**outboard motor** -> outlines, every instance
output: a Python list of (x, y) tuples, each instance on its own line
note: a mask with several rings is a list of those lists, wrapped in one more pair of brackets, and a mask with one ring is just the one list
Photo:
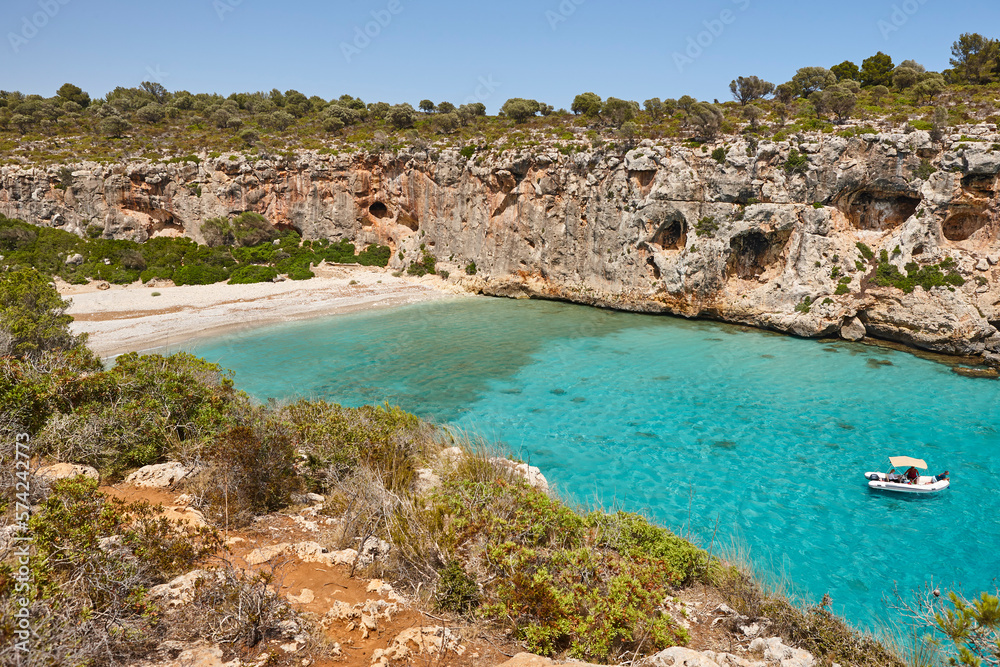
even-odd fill
[(881, 478), (880, 477), (878, 473), (871, 473), (867, 478), (871, 481), (877, 481)]

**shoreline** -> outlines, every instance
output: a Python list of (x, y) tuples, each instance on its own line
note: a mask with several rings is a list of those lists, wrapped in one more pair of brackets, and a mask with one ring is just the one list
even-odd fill
[[(230, 285), (223, 283), (207, 285), (111, 285), (102, 289), (98, 280), (82, 286), (55, 280), (60, 295), (72, 301), (66, 312), (74, 318), (70, 328), (75, 334), (88, 333), (88, 346), (101, 358), (111, 358), (130, 352), (155, 352), (181, 343), (274, 324), (363, 311), (397, 307), (427, 301), (458, 297), (525, 298), (516, 296), (485, 294), (478, 290), (431, 275), (420, 278), (393, 275), (392, 270), (354, 265), (323, 265), (312, 267), (317, 276), (309, 280)], [(956, 374), (987, 379), (997, 379), (982, 359), (933, 351), (895, 341), (866, 336), (860, 344), (905, 353), (952, 368)], [(544, 295), (533, 295), (529, 298), (616, 311), (716, 322), (743, 328), (797, 337), (792, 333), (711, 317), (688, 318), (674, 313), (642, 311), (609, 304), (595, 304)], [(840, 337), (806, 338), (820, 343), (845, 342)]]
[(322, 266), (314, 269), (318, 277), (307, 280), (241, 285), (224, 284), (176, 286), (115, 285), (101, 290), (97, 281), (80, 287), (57, 281), (60, 295), (71, 300), (67, 313), (74, 318), (71, 328), (74, 334), (88, 333), (88, 346), (101, 358), (110, 358), (129, 352), (149, 352), (192, 340), (278, 323), (302, 320), (331, 315), (394, 307), (470, 294), (459, 287), (432, 276), (422, 278), (396, 277), (388, 270), (366, 267)]

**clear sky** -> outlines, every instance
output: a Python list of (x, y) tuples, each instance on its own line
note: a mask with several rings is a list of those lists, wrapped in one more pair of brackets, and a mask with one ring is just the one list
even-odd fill
[(117, 86), (132, 86), (154, 79), (171, 90), (224, 93), (291, 88), (327, 99), (348, 92), (369, 102), (484, 101), (492, 114), (509, 97), (528, 97), (568, 109), (575, 94), (588, 91), (635, 100), (688, 94), (707, 100), (729, 98), (728, 84), (735, 76), (756, 74), (777, 84), (788, 80), (799, 66), (831, 66), (849, 58), (857, 63), (881, 49), (896, 60), (915, 59), (934, 71), (948, 67), (949, 47), (962, 31), (1000, 37), (1000, 3), (994, 0), (843, 0), (836, 2), (777, 0), (712, 0), (705, 2), (609, 0), (368, 0), (351, 2), (236, 0), (2, 0), (0, 7), (0, 88), (51, 96), (62, 83), (73, 82), (97, 98)]

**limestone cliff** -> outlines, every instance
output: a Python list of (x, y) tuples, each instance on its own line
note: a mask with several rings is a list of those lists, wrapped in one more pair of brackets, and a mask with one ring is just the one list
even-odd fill
[[(800, 135), (792, 142), (751, 144), (739, 137), (702, 148), (648, 140), (629, 152), (585, 148), (568, 155), (544, 144), (527, 151), (480, 152), (467, 159), (453, 149), (377, 154), (323, 154), (302, 151), (293, 158), (204, 157), (199, 163), (132, 162), (107, 166), (91, 163), (36, 169), (9, 166), (0, 169), (0, 213), (81, 233), (98, 224), (108, 237), (142, 239), (163, 234), (185, 234), (199, 240), (202, 220), (252, 209), (281, 227), (294, 227), (306, 237), (389, 243), (394, 249), (393, 266), (398, 268), (419, 257), (421, 244), (456, 274), (473, 260), (479, 271), (465, 282), (486, 294), (538, 296), (631, 310), (716, 318), (807, 336), (879, 337), (947, 353), (979, 355), (1000, 365), (1000, 244), (997, 219), (1000, 139), (991, 127), (974, 125), (936, 144), (922, 131), (862, 135), (851, 139), (829, 134)], [(953, 257), (965, 284), (904, 291), (872, 283), (881, 250), (900, 271), (910, 262), (928, 266)], [(793, 149), (808, 158), (797, 170), (788, 161)], [(875, 258), (864, 256), (858, 242), (874, 250)]]

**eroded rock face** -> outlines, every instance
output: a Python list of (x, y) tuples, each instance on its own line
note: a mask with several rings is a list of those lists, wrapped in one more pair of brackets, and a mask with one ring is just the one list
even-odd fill
[[(961, 145), (959, 133), (937, 145), (924, 132), (871, 134), (849, 139), (832, 135), (801, 135), (791, 142), (749, 144), (744, 138), (725, 138), (726, 158), (722, 165), (711, 158), (712, 149), (648, 141), (631, 151), (561, 153), (553, 148), (463, 157), (454, 148), (417, 153), (321, 155), (311, 152), (253, 162), (228, 156), (183, 164), (74, 164), (73, 183), (62, 189), (57, 166), (45, 169), (0, 168), (0, 213), (81, 233), (96, 224), (110, 237), (143, 240), (153, 236), (184, 234), (201, 241), (200, 223), (210, 217), (255, 210), (281, 228), (295, 228), (307, 238), (351, 239), (360, 244), (378, 242), (393, 246), (392, 268), (401, 268), (422, 256), (421, 244), (454, 274), (473, 261), (479, 271), (462, 281), (481, 294), (551, 298), (628, 310), (713, 318), (807, 336), (835, 335), (857, 318), (868, 334), (934, 350), (990, 357), (1000, 352), (1000, 267), (987, 259), (1000, 253), (997, 212), (1000, 153), (991, 149), (1000, 138), (982, 127), (955, 129), (984, 140)], [(871, 283), (881, 249), (900, 271), (910, 262), (932, 264), (951, 256), (967, 284), (904, 293)], [(792, 147), (809, 157), (804, 170), (785, 170)], [(860, 255), (859, 242), (875, 251), (874, 261)]]

